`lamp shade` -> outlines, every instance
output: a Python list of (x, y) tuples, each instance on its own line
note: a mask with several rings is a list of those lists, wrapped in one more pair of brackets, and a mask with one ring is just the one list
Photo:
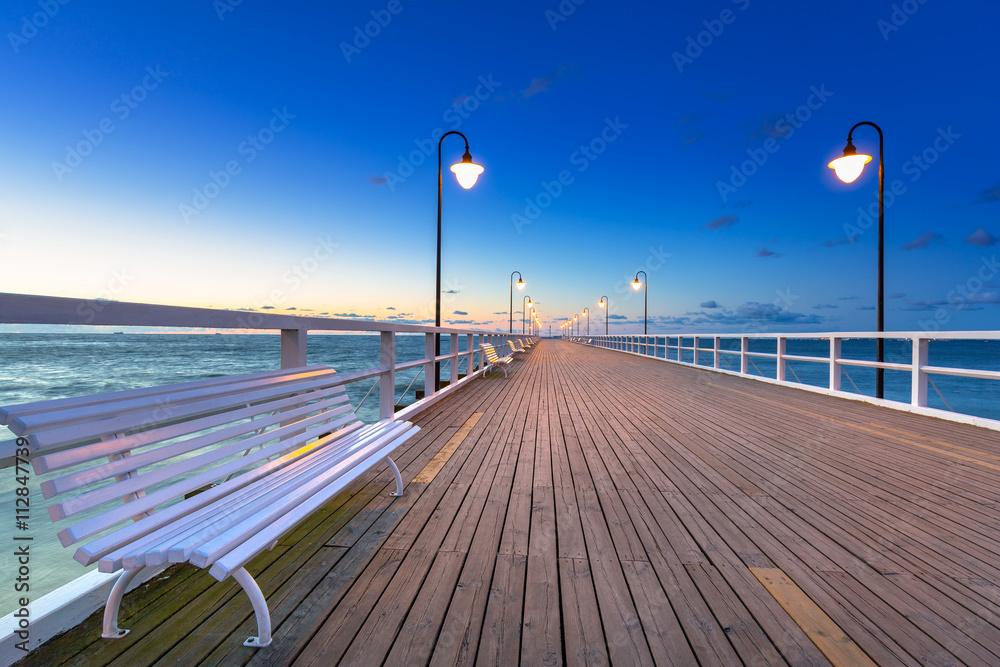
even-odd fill
[(631, 285), (631, 286), (634, 291), (638, 291), (640, 290), (642, 286), (642, 282), (637, 279), (639, 278), (636, 278)]
[(525, 287), (525, 285), (524, 281), (520, 278), (516, 284), (516, 288), (523, 291)]
[(834, 169), (839, 179), (846, 183), (850, 183), (857, 179), (864, 169), (864, 165), (872, 159), (871, 156), (857, 153), (850, 137), (841, 157), (835, 159), (828, 164), (830, 168)]
[(481, 165), (475, 164), (472, 160), (470, 153), (466, 150), (462, 161), (451, 166), (450, 170), (455, 174), (459, 183), (463, 188), (468, 189), (474, 186), (478, 179), (479, 175), (483, 173), (484, 169)]
[(604, 308), (606, 304), (603, 300), (599, 302), (598, 305), (600, 308)]

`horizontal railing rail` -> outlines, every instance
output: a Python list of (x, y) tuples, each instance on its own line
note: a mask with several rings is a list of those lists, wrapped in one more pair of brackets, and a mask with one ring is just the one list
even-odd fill
[[(405, 408), (399, 418), (406, 418), (460, 385), (480, 375), (486, 366), (479, 344), (488, 343), (498, 347), (511, 339), (525, 336), (464, 328), (438, 327), (416, 324), (354, 320), (189, 307), (0, 293), (0, 324), (96, 326), (190, 329), (272, 330), (280, 332), (280, 368), (290, 368), (307, 365), (308, 332), (378, 333), (380, 337), (378, 366), (344, 373), (337, 378), (341, 385), (377, 378), (378, 419), (393, 419), (397, 402), (395, 394), (396, 374), (409, 369), (421, 368), (424, 398)], [(398, 362), (396, 334), (421, 334), (425, 336), (422, 358)], [(12, 466), (15, 439), (0, 442), (0, 468)], [(447, 375), (435, 386), (435, 366), (447, 367)], [(435, 354), (438, 335), (448, 351), (442, 354)], [(459, 379), (459, 363), (466, 361), (465, 379)], [(460, 350), (460, 336), (465, 336), (465, 350)]]
[[(1000, 370), (954, 367), (928, 363), (929, 346), (932, 341), (954, 341), (959, 340), (1000, 341), (1000, 331), (922, 332), (851, 332), (731, 334), (613, 335), (609, 336), (571, 337), (573, 341), (618, 351), (652, 357), (667, 361), (759, 378), (749, 370), (754, 358), (770, 359), (775, 362), (774, 376), (765, 379), (801, 388), (808, 386), (798, 380), (786, 380), (786, 372), (790, 361), (828, 365), (828, 381), (823, 388), (832, 392), (850, 394), (841, 390), (841, 379), (847, 367), (877, 368), (908, 373), (910, 377), (910, 398), (908, 405), (921, 411), (928, 408), (928, 386), (935, 386), (930, 376), (941, 375), (995, 381), (1000, 381)], [(875, 341), (879, 339), (909, 341), (908, 361), (878, 361), (848, 357), (843, 355), (843, 341), (859, 339)], [(808, 341), (827, 341), (829, 353), (822, 356), (786, 353), (789, 341)], [(774, 342), (774, 351), (750, 350), (750, 343), (755, 340)], [(728, 370), (726, 360), (736, 357), (740, 360), (739, 369)], [(973, 417), (975, 423), (990, 422), (989, 427), (1000, 426), (998, 420)], [(703, 352), (711, 363), (699, 363)], [(704, 347), (705, 341), (711, 341), (711, 347)]]

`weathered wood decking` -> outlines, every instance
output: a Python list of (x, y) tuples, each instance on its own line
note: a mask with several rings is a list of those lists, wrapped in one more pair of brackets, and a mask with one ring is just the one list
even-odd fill
[(217, 583), (201, 570), (180, 566), (125, 598), (120, 625), (133, 631), (122, 641), (101, 640), (99, 614), (30, 655), (25, 664), (250, 664), (254, 665), (575, 664), (866, 664), (1000, 664), (1000, 439), (998, 433), (715, 373), (556, 341), (545, 341), (513, 367), (511, 377), (489, 376), (430, 408), (415, 420), (423, 429), (397, 461), (408, 484), (402, 499), (390, 499), (391, 474), (370, 475), (250, 566), (269, 601), (276, 633), (273, 646), (257, 651), (240, 646), (254, 626), (250, 604), (234, 582)]

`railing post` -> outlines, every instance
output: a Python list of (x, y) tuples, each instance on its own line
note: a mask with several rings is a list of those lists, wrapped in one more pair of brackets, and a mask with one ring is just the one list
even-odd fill
[(745, 375), (749, 374), (749, 358), (748, 354), (749, 350), (749, 337), (745, 336), (741, 336), (741, 374)]
[(926, 407), (928, 395), (928, 374), (920, 369), (928, 364), (929, 339), (914, 337), (912, 342), (911, 395), (911, 402), (913, 406)]
[(683, 362), (683, 336), (677, 336), (678, 344), (678, 354), (677, 359), (679, 362)]
[(436, 354), (434, 333), (425, 333), (425, 351), (424, 356), (425, 360), (429, 360), (424, 363), (424, 398), (432, 396), (435, 392), (434, 371), (435, 373), (435, 363), (434, 359)]
[(694, 344), (693, 357), (692, 361), (694, 365), (698, 365), (699, 358), (700, 338), (699, 336), (694, 336)]
[(458, 382), (458, 365), (459, 361), (458, 346), (458, 334), (450, 334), (450, 349), (449, 351), (452, 356), (450, 362), (450, 384), (453, 385)]
[(831, 337), (830, 342), (830, 363), (829, 368), (830, 372), (829, 383), (829, 389), (835, 391), (840, 391), (841, 387), (841, 366), (837, 361), (841, 356), (841, 349), (842, 339), (837, 337)]
[(777, 345), (776, 354), (777, 370), (776, 379), (781, 382), (786, 381), (786, 371), (784, 358), (786, 353), (786, 338), (779, 336), (777, 340)]
[(388, 366), (388, 370), (380, 377), (379, 398), (379, 420), (393, 419), (394, 415), (395, 393), (395, 333), (391, 331), (381, 331), (380, 336), (380, 366)]
[(713, 367), (716, 369), (720, 369), (720, 364), (721, 360), (720, 349), (721, 337), (715, 335), (713, 346)]
[(475, 371), (475, 359), (474, 336), (473, 334), (467, 334), (467, 377), (471, 376)]
[(304, 329), (281, 329), (280, 362), (282, 369), (291, 368), (295, 368), (307, 365), (307, 338), (308, 330)]

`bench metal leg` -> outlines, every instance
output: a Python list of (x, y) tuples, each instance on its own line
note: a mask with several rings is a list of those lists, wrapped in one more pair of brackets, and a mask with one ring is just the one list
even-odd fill
[(242, 645), (254, 648), (262, 648), (271, 644), (271, 624), (269, 612), (266, 601), (259, 587), (249, 573), (242, 566), (239, 569), (232, 571), (231, 575), (241, 586), (249, 598), (255, 613), (258, 627), (258, 636), (251, 636)]
[(121, 601), (130, 583), (142, 568), (131, 570), (124, 570), (113, 586), (107, 601), (103, 619), (103, 638), (112, 639), (123, 638), (130, 630), (119, 628), (117, 624)]
[(392, 497), (399, 497), (402, 495), (403, 487), (401, 476), (397, 467), (390, 457), (386, 457), (385, 460), (386, 460), (394, 475), (396, 484), (396, 492), (388, 494)]

